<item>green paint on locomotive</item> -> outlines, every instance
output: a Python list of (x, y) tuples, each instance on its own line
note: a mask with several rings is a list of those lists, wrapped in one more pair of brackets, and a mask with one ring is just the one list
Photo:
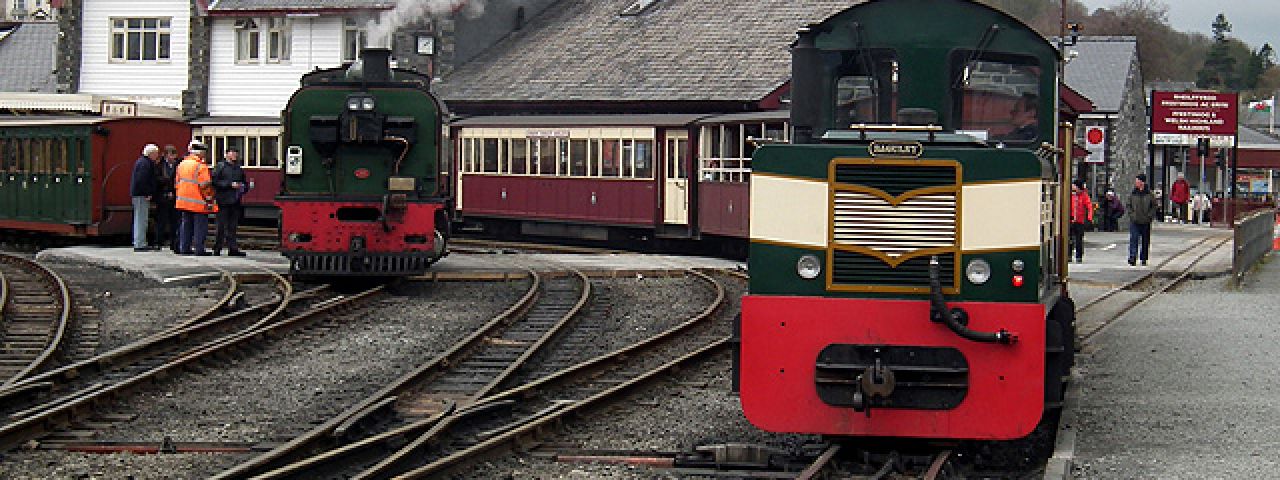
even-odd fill
[[(416, 178), (417, 184), (417, 198), (439, 197), (441, 168), (440, 147), (441, 109), (434, 98), (427, 90), (408, 83), (398, 86), (379, 85), (367, 87), (355, 83), (348, 85), (320, 85), (304, 87), (295, 93), (284, 115), (284, 147), (297, 146), (302, 148), (303, 166), (301, 175), (285, 175), (283, 195), (338, 195), (358, 197), (377, 197), (387, 193), (387, 182), (400, 155), (401, 146), (395, 142), (339, 143), (331, 160), (327, 161), (310, 137), (311, 119), (317, 116), (336, 116), (345, 111), (347, 95), (367, 93), (375, 99), (375, 111), (387, 117), (413, 118), (416, 141), (400, 163), (399, 176)], [(368, 170), (367, 178), (358, 178), (356, 172), (361, 169)]]
[[(832, 184), (832, 162), (837, 159), (873, 159), (868, 144), (872, 141), (919, 143), (923, 148), (920, 159), (955, 161), (961, 172), (960, 192), (996, 185), (1021, 185), (1018, 199), (1035, 203), (1033, 184), (1044, 192), (1057, 183), (1054, 165), (1043, 160), (1031, 149), (1041, 142), (1056, 143), (1059, 54), (1047, 40), (1017, 20), (997, 10), (965, 0), (901, 0), (890, 2), (872, 1), (855, 6), (809, 28), (808, 45), (803, 31), (797, 46), (813, 45), (817, 53), (795, 53), (793, 61), (811, 60), (810, 65), (794, 65), (792, 117), (810, 115), (815, 139), (824, 138), (826, 143), (764, 146), (756, 150), (752, 158), (753, 184), (770, 181), (812, 193)], [(791, 295), (848, 298), (926, 298), (926, 292), (841, 288), (828, 278), (830, 237), (814, 243), (814, 237), (786, 231), (777, 225), (795, 224), (787, 216), (815, 215), (802, 208), (831, 209), (825, 205), (799, 204), (789, 213), (769, 204), (799, 202), (794, 198), (761, 198), (752, 189), (752, 241), (749, 254), (750, 292), (754, 295)], [(1043, 274), (1054, 254), (1044, 228), (1020, 213), (1020, 238), (1029, 238), (1028, 229), (1040, 229), (1039, 240), (1011, 242), (1008, 248), (981, 248), (964, 252), (961, 240), (965, 226), (979, 224), (960, 216), (961, 207), (956, 205), (956, 256), (957, 282), (947, 296), (949, 301), (1041, 302), (1052, 287)], [(1006, 146), (997, 141), (984, 142), (961, 132), (963, 99), (959, 88), (966, 63), (974, 60), (1010, 62), (1031, 67), (1040, 75), (1035, 82), (1039, 140)], [(868, 65), (891, 60), (897, 90), (892, 102), (893, 109), (932, 109), (943, 132), (858, 130), (837, 123), (838, 76), (849, 75), (849, 64)], [(963, 267), (976, 257), (988, 261), (992, 268), (991, 280), (979, 286), (965, 278)], [(797, 274), (797, 261), (804, 255), (814, 255), (822, 266), (822, 274), (808, 281)], [(988, 197), (983, 226), (999, 225), (1006, 212)], [(1015, 259), (1023, 264), (1024, 285), (1016, 288), (1010, 280)], [(827, 235), (834, 235), (834, 214), (829, 211), (827, 218), (805, 220), (828, 222)], [(897, 122), (878, 120), (864, 123), (884, 125)], [(800, 78), (807, 70), (813, 77)]]

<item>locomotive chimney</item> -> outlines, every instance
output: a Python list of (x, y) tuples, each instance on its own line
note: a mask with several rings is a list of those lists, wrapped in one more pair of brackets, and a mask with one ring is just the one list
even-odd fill
[(793, 143), (799, 144), (816, 143), (826, 130), (820, 119), (825, 118), (823, 97), (825, 93), (822, 80), (821, 53), (815, 42), (816, 33), (806, 27), (799, 32), (797, 41), (792, 47), (791, 122), (794, 128), (794, 136)]
[(390, 49), (386, 48), (366, 48), (361, 51), (362, 63), (362, 73), (365, 82), (389, 82), (391, 79), (391, 74), (389, 61), (390, 53)]

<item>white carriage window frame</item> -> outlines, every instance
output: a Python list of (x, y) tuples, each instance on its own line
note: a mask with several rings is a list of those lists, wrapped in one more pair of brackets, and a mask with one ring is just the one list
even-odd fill
[(751, 156), (756, 147), (748, 139), (764, 138), (783, 143), (790, 142), (790, 127), (787, 122), (775, 121), (773, 122), (748, 122), (702, 125), (700, 135), (699, 179), (703, 182), (744, 183), (749, 181), (751, 170)]
[[(524, 136), (468, 135), (464, 133), (460, 138), (460, 169), (463, 173), (526, 176), (618, 179), (631, 180), (646, 180), (654, 178), (658, 156), (655, 139), (647, 136), (616, 136), (582, 135), (549, 137), (545, 136)], [(605, 160), (610, 160), (607, 171)]]
[(228, 147), (234, 147), (240, 150), (240, 164), (243, 168), (271, 170), (280, 168), (281, 150), (280, 136), (250, 132), (235, 132), (214, 134), (202, 133), (194, 136), (210, 148), (210, 156), (221, 161)]
[(172, 17), (112, 17), (108, 19), (109, 25), (108, 53), (110, 63), (169, 63), (172, 52)]

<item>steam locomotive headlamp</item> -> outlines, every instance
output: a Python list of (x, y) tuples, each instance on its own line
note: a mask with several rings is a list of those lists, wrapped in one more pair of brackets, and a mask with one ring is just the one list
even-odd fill
[(351, 95), (346, 100), (346, 106), (349, 111), (370, 111), (374, 110), (376, 103), (374, 97), (363, 95)]
[(986, 283), (991, 277), (992, 272), (990, 263), (985, 260), (978, 258), (970, 261), (965, 268), (965, 273), (968, 280), (975, 285), (981, 285)]
[(1022, 273), (1025, 268), (1025, 261), (1018, 259), (1020, 260), (1013, 260), (1011, 264), (1012, 271), (1015, 273)]
[(802, 255), (796, 265), (798, 275), (805, 279), (815, 279), (821, 272), (821, 263), (817, 257), (813, 255)]

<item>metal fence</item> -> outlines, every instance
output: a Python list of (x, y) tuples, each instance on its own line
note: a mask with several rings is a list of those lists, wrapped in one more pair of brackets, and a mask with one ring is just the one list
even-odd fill
[(1234, 226), (1233, 275), (1237, 280), (1268, 253), (1272, 250), (1276, 215), (1276, 210), (1269, 209), (1255, 212), (1239, 220)]

